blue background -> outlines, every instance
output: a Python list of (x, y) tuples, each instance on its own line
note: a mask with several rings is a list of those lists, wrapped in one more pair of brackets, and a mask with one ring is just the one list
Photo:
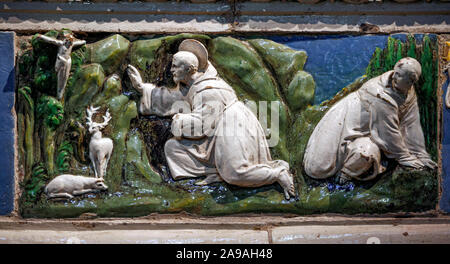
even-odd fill
[(355, 36), (342, 35), (338, 36), (281, 36), (269, 37), (269, 39), (285, 45), (293, 49), (306, 51), (308, 57), (305, 65), (304, 70), (312, 75), (316, 83), (316, 90), (314, 104), (318, 104), (325, 100), (332, 98), (336, 93), (359, 77), (365, 74), (366, 68), (374, 52), (376, 47), (383, 49), (387, 44), (388, 35), (374, 36)]
[[(330, 99), (343, 88), (350, 84), (359, 77), (365, 74), (365, 70), (377, 46), (382, 49), (386, 47), (389, 35), (371, 35), (359, 36), (337, 35), (335, 36), (280, 36), (264, 37), (285, 45), (293, 49), (306, 51), (308, 57), (305, 65), (304, 70), (312, 75), (316, 83), (316, 90), (314, 104), (319, 104), (325, 100)], [(406, 42), (407, 34), (395, 34), (389, 36)], [(418, 44), (422, 44), (423, 34), (414, 34), (415, 39)], [(430, 39), (436, 41), (437, 35), (429, 34)]]
[(14, 66), (14, 32), (0, 32), (0, 118), (0, 215), (5, 215), (11, 213), (14, 207), (14, 123), (15, 121), (12, 115), (12, 110), (14, 106), (14, 93), (15, 89)]
[(442, 88), (444, 92), (443, 93), (443, 99), (444, 105), (443, 105), (442, 128), (442, 137), (443, 135), (442, 144), (442, 183), (441, 181), (442, 194), (440, 202), (440, 209), (450, 213), (450, 109), (445, 106), (445, 97), (449, 83), (450, 83), (447, 72), (447, 80)]

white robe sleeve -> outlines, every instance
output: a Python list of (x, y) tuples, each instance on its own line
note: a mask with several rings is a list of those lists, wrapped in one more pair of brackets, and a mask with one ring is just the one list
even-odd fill
[(158, 88), (153, 88), (153, 86), (144, 86), (142, 90), (142, 95), (139, 109), (142, 115), (156, 115), (164, 117), (165, 116), (171, 116), (177, 113), (190, 110), (188, 103), (184, 101), (184, 97), (182, 93), (177, 89), (169, 89), (164, 87)]
[(430, 157), (426, 150), (424, 136), (420, 122), (420, 117), (418, 105), (416, 97), (415, 96), (413, 100), (405, 111), (401, 120), (400, 121), (400, 125), (405, 144), (411, 154), (415, 156), (425, 164), (434, 163), (430, 158)]
[(206, 89), (195, 96), (193, 101), (192, 112), (187, 114), (177, 114), (172, 123), (172, 133), (176, 136), (181, 136), (185, 138), (196, 139), (202, 138), (208, 136), (213, 136), (216, 125), (216, 122), (220, 120), (223, 113), (224, 105), (221, 100), (216, 89)]
[(374, 142), (384, 153), (389, 158), (394, 158), (402, 165), (413, 167), (418, 167), (419, 164), (423, 165), (415, 156), (410, 153), (408, 148), (405, 143), (403, 135), (400, 128), (400, 122), (398, 116), (398, 108), (390, 103), (387, 102), (380, 98), (376, 98), (370, 105), (370, 131), (371, 137)]

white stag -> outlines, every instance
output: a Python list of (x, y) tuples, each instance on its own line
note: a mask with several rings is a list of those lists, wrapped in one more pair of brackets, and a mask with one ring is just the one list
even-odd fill
[(91, 140), (89, 144), (89, 156), (94, 168), (96, 178), (103, 178), (104, 174), (106, 174), (106, 169), (113, 150), (113, 141), (109, 138), (102, 138), (102, 134), (100, 130), (106, 127), (111, 118), (109, 111), (108, 109), (106, 113), (103, 117), (104, 120), (103, 123), (97, 123), (92, 120), (93, 116), (97, 111), (100, 107), (95, 108), (91, 105), (87, 110), (87, 124), (89, 127), (89, 131), (92, 135)]

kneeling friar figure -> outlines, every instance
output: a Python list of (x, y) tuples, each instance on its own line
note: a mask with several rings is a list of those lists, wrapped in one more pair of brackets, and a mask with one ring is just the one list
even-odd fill
[(371, 79), (364, 84), (359, 90), (352, 93), (334, 105), (324, 116), (318, 124), (312, 134), (307, 145), (303, 162), (305, 171), (311, 178), (322, 179), (337, 175), (341, 184), (351, 179), (364, 180), (372, 179), (385, 170), (380, 161), (382, 152), (387, 158), (394, 159), (401, 165), (418, 169), (426, 167), (436, 168), (436, 163), (432, 161), (425, 148), (424, 137), (420, 122), (419, 110), (414, 85), (418, 81), (421, 74), (421, 65), (417, 60), (408, 57), (398, 61), (393, 70)]
[(141, 92), (140, 113), (144, 115), (172, 116), (172, 133), (176, 136), (165, 143), (165, 154), (171, 174), (174, 179), (207, 177), (196, 183), (199, 185), (205, 185), (213, 182), (224, 181), (230, 184), (245, 187), (257, 187), (278, 182), (284, 190), (285, 197), (295, 196), (293, 178), (287, 162), (280, 160), (272, 160), (264, 131), (256, 117), (250, 109), (238, 100), (233, 88), (220, 78), (215, 68), (208, 60), (208, 52), (201, 42), (191, 39), (187, 39), (180, 43), (179, 50), (173, 57), (171, 69), (176, 88), (170, 89), (163, 87), (157, 87), (150, 83), (144, 83), (137, 69), (129, 65), (128, 72), (134, 88)]

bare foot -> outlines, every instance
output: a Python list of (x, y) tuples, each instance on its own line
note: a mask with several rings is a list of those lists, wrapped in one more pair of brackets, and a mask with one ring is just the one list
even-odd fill
[(293, 180), (293, 176), (287, 170), (283, 170), (280, 174), (278, 180), (278, 182), (284, 190), (285, 199), (288, 200), (290, 199), (290, 196), (295, 197), (295, 188)]

